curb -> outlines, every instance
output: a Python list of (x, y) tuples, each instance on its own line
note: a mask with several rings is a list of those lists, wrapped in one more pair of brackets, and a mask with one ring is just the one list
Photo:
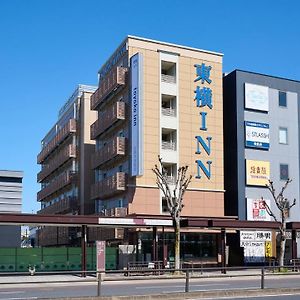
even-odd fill
[[(243, 289), (233, 290), (211, 291), (194, 292), (184, 293), (185, 292), (177, 293), (156, 294), (148, 295), (142, 295), (120, 296), (113, 296), (91, 297), (79, 297), (57, 298), (55, 299), (70, 300), (82, 300), (86, 299), (93, 300), (147, 300), (166, 299), (171, 300), (184, 299), (207, 298), (217, 298), (222, 299), (223, 297), (227, 298), (237, 296), (246, 296), (275, 295), (279, 295), (283, 296), (286, 294), (296, 294), (300, 293), (300, 288), (277, 288), (275, 289)], [(54, 299), (48, 298), (42, 298), (45, 300), (52, 300)]]

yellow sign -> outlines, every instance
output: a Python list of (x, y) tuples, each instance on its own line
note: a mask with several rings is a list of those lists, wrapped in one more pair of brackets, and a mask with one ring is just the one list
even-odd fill
[(265, 257), (272, 257), (272, 242), (270, 241), (266, 241), (265, 244)]
[(266, 161), (264, 161), (246, 160), (246, 185), (265, 186), (268, 182), (269, 177), (270, 179), (270, 162)]

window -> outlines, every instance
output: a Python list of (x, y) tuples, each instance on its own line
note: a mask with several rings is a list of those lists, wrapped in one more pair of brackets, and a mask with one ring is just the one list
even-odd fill
[(284, 127), (279, 127), (279, 143), (282, 144), (288, 144), (288, 138), (287, 133), (288, 129)]
[(162, 95), (162, 100), (161, 105), (162, 115), (167, 116), (172, 116), (172, 117), (176, 116), (176, 97), (174, 96), (166, 95)]
[(288, 165), (286, 164), (280, 164), (280, 180), (287, 180), (289, 178), (289, 174)]
[(287, 107), (287, 97), (286, 92), (279, 91), (279, 106), (282, 107)]
[(176, 83), (176, 63), (173, 62), (161, 61), (161, 80), (162, 82), (171, 83)]

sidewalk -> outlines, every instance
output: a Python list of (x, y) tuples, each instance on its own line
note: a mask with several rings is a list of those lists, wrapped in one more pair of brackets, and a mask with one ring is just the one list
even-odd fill
[[(31, 275), (25, 273), (21, 274), (14, 275), (13, 273), (10, 275), (0, 275), (0, 284), (34, 283), (47, 283), (82, 282), (96, 282), (97, 279), (95, 275), (88, 275), (85, 277), (83, 277), (79, 274), (59, 274), (55, 275), (51, 274), (39, 274)], [(230, 270), (223, 274), (219, 271), (203, 271), (202, 273), (199, 271), (190, 272), (190, 278), (211, 278), (234, 277), (241, 278), (249, 276), (261, 276), (261, 269), (244, 269), (242, 270)], [(104, 281), (113, 281), (136, 280), (164, 279), (184, 279), (186, 276), (185, 272), (179, 275), (175, 275), (168, 273), (162, 275), (158, 275), (149, 273), (149, 275), (138, 275), (124, 276), (124, 273), (109, 273), (104, 276)], [(300, 273), (296, 272), (291, 272), (279, 274), (266, 271), (264, 276), (270, 276), (274, 275), (281, 276), (300, 276)]]

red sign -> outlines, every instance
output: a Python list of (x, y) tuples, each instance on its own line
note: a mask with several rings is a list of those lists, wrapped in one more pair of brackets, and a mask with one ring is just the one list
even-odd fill
[(97, 271), (105, 271), (105, 241), (96, 241), (97, 263)]

